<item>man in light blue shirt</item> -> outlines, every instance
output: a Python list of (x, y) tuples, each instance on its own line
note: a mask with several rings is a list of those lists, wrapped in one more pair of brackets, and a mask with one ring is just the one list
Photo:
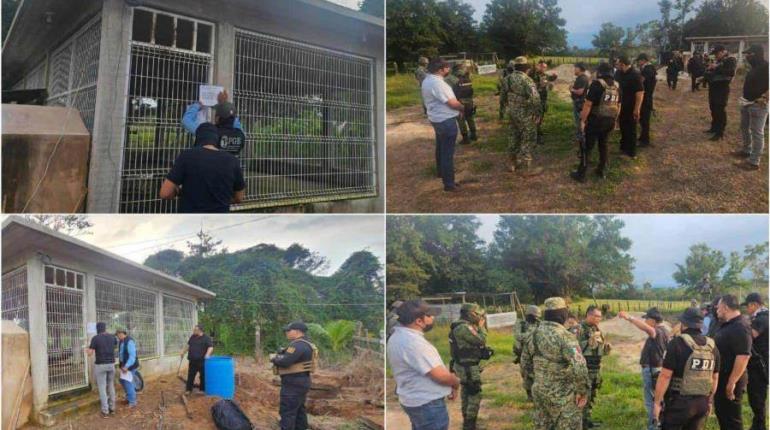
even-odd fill
[(442, 179), (445, 192), (454, 192), (459, 190), (454, 178), (454, 159), (455, 144), (458, 132), (456, 117), (464, 110), (463, 104), (459, 102), (451, 88), (443, 79), (450, 73), (450, 65), (440, 57), (429, 61), (428, 68), (429, 75), (422, 81), (421, 93), (427, 112), (427, 116), (434, 129), (436, 137), (436, 163), (438, 176)]
[(707, 337), (712, 320), (710, 304), (705, 303), (701, 305), (701, 312), (703, 316), (703, 323), (701, 329), (701, 334)]
[(432, 329), (434, 318), (441, 310), (429, 306), (423, 301), (414, 300), (404, 302), (397, 310), (400, 325), (396, 326), (387, 343), (387, 356), (396, 384), (396, 392), (402, 407), (409, 417), (412, 425), (412, 430), (448, 430), (449, 418), (444, 398), (455, 399), (459, 385), (459, 378), (448, 370), (435, 347), (425, 339), (424, 333)]
[(137, 400), (136, 391), (136, 371), (139, 367), (139, 363), (137, 357), (136, 342), (127, 333), (125, 329), (117, 329), (116, 334), (119, 340), (119, 359), (120, 375), (122, 376), (130, 372), (132, 380), (129, 381), (120, 377), (120, 383), (123, 387), (126, 393), (126, 398), (129, 408), (135, 408)]

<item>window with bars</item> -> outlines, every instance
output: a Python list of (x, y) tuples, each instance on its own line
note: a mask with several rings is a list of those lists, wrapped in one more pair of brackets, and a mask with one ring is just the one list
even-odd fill
[[(101, 30), (101, 22), (97, 20), (86, 26), (51, 54), (49, 61), (48, 83), (47, 87), (49, 95), (48, 104), (55, 106), (77, 107), (88, 130), (93, 133), (98, 73)], [(33, 73), (30, 78), (38, 79)]]
[(2, 276), (2, 319), (12, 321), (21, 327), (28, 331), (29, 327), (28, 298), (27, 273), (26, 266), (8, 272)]
[(106, 323), (108, 331), (114, 332), (118, 328), (126, 329), (131, 337), (137, 342), (137, 354), (139, 358), (158, 356), (156, 336), (157, 329), (156, 318), (156, 294), (120, 283), (96, 277), (96, 306), (97, 320)]
[(236, 30), (233, 99), (248, 140), (241, 157), (246, 183), (246, 206), (256, 207), (371, 196), (376, 195), (376, 170), (374, 125), (373, 60), (261, 34)]
[(161, 184), (177, 156), (184, 150), (193, 146), (194, 136), (186, 132), (181, 125), (181, 118), (187, 106), (198, 100), (199, 85), (211, 83), (212, 68), (213, 25), (199, 21), (135, 8), (132, 34), (129, 85), (121, 178), (120, 213), (161, 213), (176, 212), (176, 200), (160, 200), (158, 193)]
[(47, 352), (48, 366), (49, 394), (54, 394), (88, 386), (85, 355), (86, 339), (84, 313), (84, 296), (82, 280), (78, 289), (78, 279), (84, 279), (84, 274), (59, 267), (47, 265), (44, 268), (44, 281), (46, 297)]
[(194, 319), (195, 305), (191, 302), (163, 295), (163, 302), (164, 334), (164, 355), (173, 355), (178, 354), (183, 350), (192, 331)]

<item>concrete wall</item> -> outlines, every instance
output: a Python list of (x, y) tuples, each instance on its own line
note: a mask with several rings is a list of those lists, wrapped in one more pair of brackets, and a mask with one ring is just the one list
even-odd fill
[[(163, 320), (162, 303), (161, 299), (164, 294), (196, 303), (195, 298), (176, 293), (170, 294), (160, 288), (135, 282), (130, 277), (115, 275), (108, 267), (74, 259), (65, 253), (59, 254), (48, 252), (46, 257), (50, 257), (50, 264), (85, 273), (86, 277), (84, 293), (85, 310), (84, 315), (86, 322), (96, 322), (96, 289), (95, 282), (97, 277), (119, 282), (148, 291), (157, 293), (156, 312), (156, 322), (157, 326), (156, 337), (157, 356), (140, 360), (143, 375), (146, 379), (151, 380), (166, 374), (174, 374), (179, 364), (179, 354), (175, 353), (164, 356)], [(30, 339), (47, 339), (45, 294), (43, 274), (43, 263), (40, 256), (33, 254), (27, 256), (30, 327)], [(49, 392), (48, 381), (47, 346), (45, 341), (32, 341), (30, 345), (31, 358), (33, 402), (35, 414), (47, 407)], [(93, 358), (88, 358), (88, 377), (92, 390), (96, 392), (96, 387), (93, 383)], [(84, 344), (88, 345), (92, 336), (87, 334)], [(193, 323), (197, 323), (197, 313), (194, 313)]]
[[(204, 20), (215, 23), (214, 82), (227, 88), (233, 86), (234, 46), (233, 42), (236, 28), (258, 32), (375, 59), (375, 114), (378, 196), (373, 198), (303, 205), (275, 209), (281, 212), (384, 212), (385, 111), (384, 104), (384, 31), (382, 27), (314, 7), (299, 1), (273, 0), (250, 1), (246, 0), (213, 1), (205, 0), (144, 0), (142, 6)], [(118, 211), (119, 185), (125, 111), (125, 95), (127, 86), (129, 41), (131, 32), (131, 8), (122, 0), (104, 0), (102, 11), (102, 32), (98, 90), (89, 182), (88, 212), (114, 212)]]
[(22, 427), (28, 420), (32, 407), (32, 383), (30, 375), (30, 367), (29, 334), (22, 328), (10, 321), (2, 321), (2, 393), (2, 428), (11, 430)]

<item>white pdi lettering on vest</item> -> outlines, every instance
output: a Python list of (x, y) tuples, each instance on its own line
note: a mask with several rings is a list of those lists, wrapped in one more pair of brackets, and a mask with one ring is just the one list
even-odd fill
[(702, 371), (713, 371), (715, 366), (714, 360), (710, 360), (706, 359), (702, 360), (697, 358), (693, 358), (690, 368), (691, 370)]
[(226, 148), (232, 145), (238, 146), (240, 143), (240, 139), (239, 137), (235, 137), (223, 136), (220, 141), (220, 145), (222, 148)]

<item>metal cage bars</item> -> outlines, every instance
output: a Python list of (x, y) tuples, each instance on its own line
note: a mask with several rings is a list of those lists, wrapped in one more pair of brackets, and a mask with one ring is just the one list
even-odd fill
[(376, 195), (375, 176), (376, 164), (373, 119), (373, 62), (369, 59), (261, 34), (237, 30), (235, 37), (235, 53), (233, 98), (248, 140), (241, 157), (247, 187), (245, 206), (268, 206)]
[(163, 295), (164, 344), (164, 355), (174, 355), (180, 353), (186, 344), (186, 342), (192, 331), (194, 320), (195, 305), (191, 302)]
[(105, 322), (109, 332), (121, 328), (126, 329), (136, 342), (138, 358), (158, 356), (157, 339), (156, 304), (157, 294), (120, 283), (97, 277), (95, 281), (96, 287), (96, 315), (98, 321)]
[(12, 321), (29, 332), (28, 290), (27, 279), (27, 268), (24, 266), (2, 275), (2, 320), (7, 320)]
[(44, 282), (46, 298), (47, 353), (48, 369), (49, 395), (84, 387), (88, 385), (85, 344), (86, 340), (84, 313), (84, 295), (83, 290)]

